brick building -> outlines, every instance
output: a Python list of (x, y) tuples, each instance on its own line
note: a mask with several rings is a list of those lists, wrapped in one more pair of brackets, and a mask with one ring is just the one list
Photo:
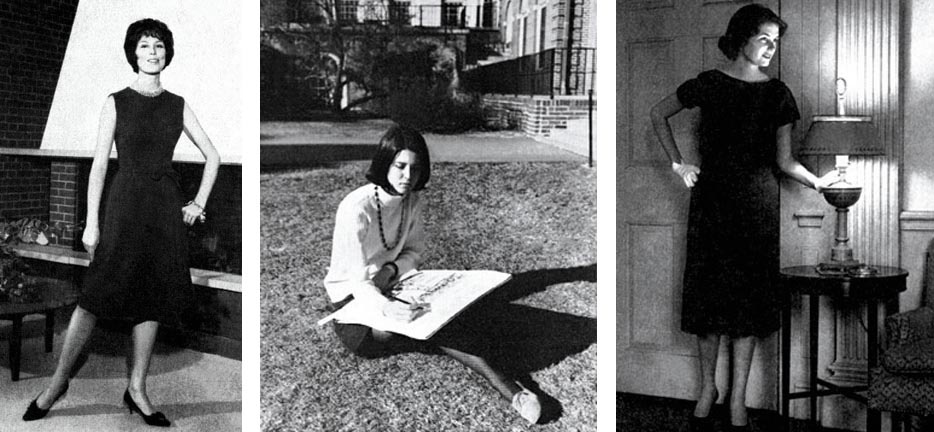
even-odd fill
[(498, 26), (503, 34), (501, 56), (482, 62), (466, 76), (469, 87), (484, 94), (485, 115), (487, 124), (520, 129), (531, 136), (580, 154), (588, 154), (589, 117), (595, 104), (592, 97), (596, 75), (595, 66), (596, 48), (596, 2), (592, 0), (499, 0), (498, 5)]
[(595, 2), (591, 0), (500, 0), (499, 21), (503, 33), (504, 55), (510, 58), (541, 52), (553, 48), (582, 47), (594, 48), (596, 44), (595, 17)]

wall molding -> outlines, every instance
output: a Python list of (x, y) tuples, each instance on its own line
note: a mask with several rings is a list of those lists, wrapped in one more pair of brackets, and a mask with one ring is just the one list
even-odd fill
[(934, 211), (903, 211), (900, 215), (900, 227), (901, 231), (934, 231)]

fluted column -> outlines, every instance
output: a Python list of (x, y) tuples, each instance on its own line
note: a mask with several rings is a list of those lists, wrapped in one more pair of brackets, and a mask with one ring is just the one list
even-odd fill
[[(850, 210), (850, 237), (856, 259), (865, 263), (877, 265), (897, 265), (899, 254), (898, 234), (899, 222), (899, 163), (902, 150), (899, 102), (899, 3), (895, 0), (837, 0), (837, 75), (847, 81), (846, 113), (850, 115), (871, 115), (886, 150), (885, 156), (851, 158), (851, 167), (848, 173), (852, 180), (863, 187), (862, 197)], [(843, 303), (836, 306), (837, 345), (835, 362), (830, 366), (834, 380), (846, 382), (866, 382), (867, 343), (864, 325), (867, 311), (863, 308)]]

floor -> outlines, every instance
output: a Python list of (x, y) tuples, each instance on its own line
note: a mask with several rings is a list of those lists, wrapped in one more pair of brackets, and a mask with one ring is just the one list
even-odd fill
[[(45, 353), (41, 334), (44, 321), (36, 319), (25, 322), (20, 381), (11, 381), (8, 356), (9, 322), (0, 322), (0, 431), (122, 431), (151, 430), (138, 415), (131, 415), (123, 405), (122, 395), (126, 385), (126, 356), (131, 340), (120, 326), (99, 325), (85, 351), (87, 355), (71, 382), (67, 395), (60, 400), (45, 419), (28, 423), (22, 422), (21, 417), (29, 403), (44, 387), (55, 366), (63, 339), (62, 328), (58, 328), (52, 353)], [(241, 429), (241, 361), (202, 352), (157, 344), (147, 382), (150, 399), (173, 423), (172, 431), (237, 431)], [(67, 317), (63, 317), (58, 327), (67, 324)]]
[[(617, 432), (669, 432), (690, 431), (687, 423), (693, 409), (693, 402), (689, 401), (661, 398), (623, 393), (618, 393), (616, 409), (617, 413)], [(770, 411), (756, 410), (749, 410), (751, 431), (776, 432), (781, 430), (781, 418), (775, 413)], [(723, 406), (717, 405), (714, 409), (713, 415), (718, 419), (716, 426), (721, 430), (725, 430), (725, 426), (728, 422), (727, 413)], [(808, 430), (804, 421), (793, 420), (790, 432), (802, 432)], [(835, 429), (822, 429), (822, 432), (846, 432)]]

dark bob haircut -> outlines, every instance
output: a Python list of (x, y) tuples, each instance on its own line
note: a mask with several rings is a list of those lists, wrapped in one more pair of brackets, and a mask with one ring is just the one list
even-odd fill
[(388, 192), (395, 193), (395, 189), (388, 182), (388, 171), (398, 153), (403, 150), (409, 150), (416, 154), (420, 168), (420, 177), (414, 184), (412, 191), (418, 191), (423, 190), (430, 177), (430, 157), (426, 143), (422, 135), (414, 129), (405, 126), (393, 125), (383, 136), (375, 152), (370, 166), (366, 173), (366, 179), (372, 183), (378, 185)]
[(174, 41), (172, 33), (169, 29), (163, 22), (153, 19), (146, 18), (135, 22), (128, 27), (124, 43), (124, 47), (126, 58), (135, 73), (138, 73), (137, 57), (135, 53), (137, 44), (141, 38), (145, 36), (154, 37), (160, 40), (164, 43), (166, 51), (165, 60), (165, 67), (168, 67), (174, 55)]
[(725, 35), (719, 38), (718, 46), (722, 53), (730, 60), (735, 60), (748, 39), (758, 34), (760, 26), (767, 23), (772, 23), (777, 25), (779, 29), (779, 36), (783, 35), (787, 29), (788, 25), (770, 9), (758, 4), (751, 4), (738, 9), (731, 18)]

